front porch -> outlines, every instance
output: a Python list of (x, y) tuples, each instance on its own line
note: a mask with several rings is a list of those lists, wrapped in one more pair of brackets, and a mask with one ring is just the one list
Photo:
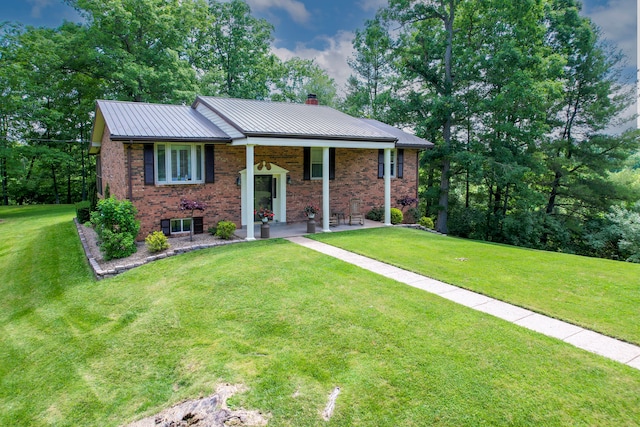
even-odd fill
[[(270, 222), (270, 238), (284, 238), (298, 236), (307, 235), (307, 224), (305, 220), (301, 222), (286, 223), (274, 222)], [(367, 228), (376, 228), (386, 226), (381, 222), (364, 219), (364, 225), (357, 224), (351, 225), (348, 224), (348, 218), (346, 218), (346, 225), (341, 219), (339, 225), (329, 227), (332, 232), (337, 232), (351, 230), (355, 230)], [(245, 226), (238, 230), (233, 234), (245, 240), (247, 236), (247, 230)], [(260, 231), (261, 224), (257, 223), (253, 227), (253, 233), (256, 239), (260, 239), (261, 232)], [(322, 233), (322, 222), (317, 220), (316, 223), (316, 233)]]

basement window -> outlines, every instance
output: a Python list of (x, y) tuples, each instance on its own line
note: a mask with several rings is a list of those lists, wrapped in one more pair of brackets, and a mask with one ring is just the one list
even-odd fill
[(191, 218), (184, 218), (182, 219), (172, 219), (170, 222), (170, 233), (173, 234), (186, 232), (190, 232), (192, 222)]

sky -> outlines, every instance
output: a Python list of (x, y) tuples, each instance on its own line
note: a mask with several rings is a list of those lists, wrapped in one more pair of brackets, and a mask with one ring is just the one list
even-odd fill
[[(352, 42), (355, 30), (363, 28), (366, 20), (372, 18), (378, 9), (386, 4), (388, 0), (246, 0), (256, 17), (264, 18), (274, 26), (275, 30), (272, 48), (275, 54), (284, 60), (296, 56), (307, 59), (313, 59), (333, 77), (340, 88), (343, 88), (351, 72), (346, 60), (353, 55)], [(583, 0), (583, 15), (588, 16), (599, 26), (605, 39), (613, 43), (626, 54), (629, 64), (625, 70), (627, 75), (635, 75), (637, 68), (638, 47), (637, 26), (637, 0)], [(0, 21), (16, 21), (27, 25), (56, 27), (66, 20), (79, 21), (79, 15), (62, 0), (2, 0), (0, 4)]]

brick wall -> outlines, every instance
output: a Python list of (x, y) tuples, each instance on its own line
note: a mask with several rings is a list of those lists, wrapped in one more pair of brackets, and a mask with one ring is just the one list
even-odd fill
[[(180, 199), (195, 199), (208, 205), (207, 210), (194, 214), (204, 217), (204, 231), (221, 220), (232, 220), (239, 228), (241, 223), (241, 189), (235, 184), (241, 170), (245, 169), (245, 148), (222, 145), (215, 145), (215, 183), (182, 185), (144, 185), (143, 144), (133, 144), (131, 148), (131, 187), (132, 201), (139, 211), (138, 218), (142, 223), (138, 239), (142, 240), (151, 231), (160, 230), (160, 219), (189, 218), (192, 213), (179, 211)], [(384, 179), (377, 179), (378, 150), (336, 149), (336, 179), (330, 181), (330, 208), (348, 214), (349, 199), (359, 197), (363, 202), (363, 212), (384, 204)], [(303, 207), (309, 203), (322, 207), (322, 180), (303, 180), (303, 147), (263, 147), (259, 146), (255, 148), (255, 163), (265, 161), (288, 170), (292, 181), (287, 187), (287, 222), (304, 221)], [(112, 195), (122, 199), (129, 197), (128, 181), (127, 148), (121, 143), (107, 140), (102, 142), (103, 181), (110, 184)], [(404, 179), (391, 179), (391, 204), (395, 207), (395, 200), (406, 195), (416, 196), (417, 150), (404, 150)]]

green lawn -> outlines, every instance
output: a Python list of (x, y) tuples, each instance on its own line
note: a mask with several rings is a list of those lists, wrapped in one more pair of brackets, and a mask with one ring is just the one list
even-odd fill
[(341, 233), (313, 235), (315, 239), (377, 259), (435, 279), (471, 290), (640, 345), (640, 265), (615, 261), (541, 251), (443, 236), (414, 229), (402, 228), (380, 228)]
[[(0, 305), (0, 425), (115, 426), (149, 415), (182, 400), (210, 394), (219, 382), (244, 383), (250, 390), (233, 398), (230, 405), (271, 413), (270, 426), (571, 425), (634, 425), (640, 417), (640, 371), (551, 339), (282, 240), (243, 243), (198, 251), (154, 262), (111, 279), (95, 282), (86, 266), (72, 223), (72, 207), (0, 208)], [(333, 387), (341, 386), (334, 416), (328, 424), (319, 416)]]

